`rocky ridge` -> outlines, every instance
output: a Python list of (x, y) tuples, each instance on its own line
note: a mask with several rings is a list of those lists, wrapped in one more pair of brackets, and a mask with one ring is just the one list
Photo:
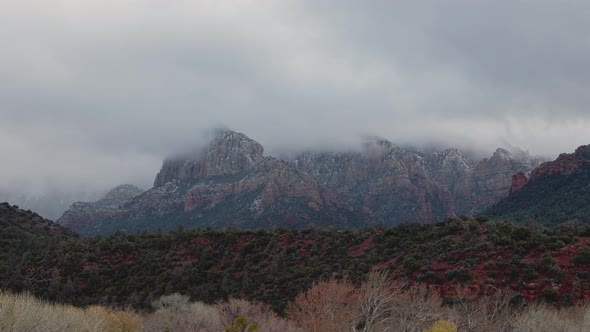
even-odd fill
[(542, 224), (552, 225), (567, 221), (590, 222), (590, 208), (587, 203), (590, 198), (590, 145), (584, 145), (576, 149), (574, 153), (562, 154), (555, 160), (543, 163), (533, 170), (528, 177), (523, 173), (515, 174), (512, 178), (512, 182), (509, 196), (501, 200), (489, 209), (487, 213), (498, 218), (506, 219), (516, 222), (522, 222), (534, 220)]
[(532, 170), (539, 162), (521, 150), (514, 153), (499, 148), (490, 158), (476, 161), (455, 148), (433, 153), (424, 153), (399, 147), (386, 140), (377, 138), (368, 140), (359, 152), (305, 152), (288, 161), (266, 156), (261, 145), (243, 134), (221, 129), (207, 147), (193, 154), (166, 160), (155, 179), (153, 188), (130, 199), (124, 204), (102, 205), (110, 208), (99, 208), (81, 218), (79, 211), (94, 210), (90, 204), (81, 209), (75, 206), (58, 221), (65, 225), (85, 225), (77, 230), (84, 234), (108, 234), (120, 228), (133, 232), (144, 230), (170, 229), (179, 224), (188, 227), (221, 227), (234, 226), (248, 228), (282, 226), (292, 228), (303, 228), (314, 226), (356, 227), (378, 222), (390, 225), (411, 221), (430, 221), (460, 214), (470, 214), (480, 211), (508, 194), (513, 174)]
[(531, 172), (530, 179), (528, 180), (536, 180), (545, 177), (558, 174), (563, 175), (569, 175), (576, 172), (585, 165), (590, 164), (590, 145), (584, 145), (577, 148), (574, 153), (563, 153), (554, 161), (545, 162)]
[(166, 160), (163, 165), (154, 182), (154, 187), (160, 187), (171, 181), (190, 181), (200, 179), (238, 174), (252, 169), (264, 159), (263, 152), (263, 147), (257, 142), (242, 134), (227, 130), (219, 130), (213, 140), (206, 149), (200, 152), (195, 156), (187, 156), (184, 158), (174, 158)]
[(536, 181), (543, 178), (555, 175), (570, 175), (579, 171), (586, 165), (590, 164), (590, 145), (584, 145), (577, 148), (574, 153), (561, 153), (556, 160), (542, 163), (530, 172), (530, 178), (526, 176), (523, 172), (519, 172), (512, 177), (511, 187), (509, 197), (514, 193), (521, 191), (523, 187), (529, 183), (529, 181)]
[(504, 149), (499, 149), (490, 157), (476, 162), (455, 148), (429, 154), (404, 149), (385, 141), (377, 141), (368, 152), (348, 153), (306, 153), (299, 156), (294, 162), (297, 167), (312, 175), (343, 200), (374, 218), (397, 218), (406, 221), (412, 220), (425, 221), (462, 214), (474, 214), (507, 195), (513, 173), (521, 171), (528, 172), (540, 162), (521, 150), (514, 154)]
[(123, 205), (134, 197), (142, 193), (142, 190), (135, 186), (128, 184), (124, 184), (116, 187), (105, 194), (102, 198), (95, 202), (77, 202), (71, 205), (70, 209), (68, 209), (58, 221), (58, 223), (75, 231), (85, 233), (88, 228), (91, 228), (99, 225), (100, 220), (114, 216), (123, 208)]

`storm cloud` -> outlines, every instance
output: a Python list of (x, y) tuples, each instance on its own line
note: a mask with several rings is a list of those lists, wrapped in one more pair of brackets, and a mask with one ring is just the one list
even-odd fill
[(244, 133), (262, 143), (269, 153), (314, 148), (339, 148), (354, 144), (364, 135), (379, 135), (400, 144), (425, 145), (436, 143), (489, 152), (499, 146), (517, 146), (548, 158), (590, 142), (590, 3), (582, 1), (324, 1), (54, 0), (24, 0), (0, 2), (0, 156), (0, 190), (26, 191), (59, 188), (85, 188), (102, 190), (124, 182), (149, 187), (164, 157), (202, 143), (205, 131), (222, 125)]

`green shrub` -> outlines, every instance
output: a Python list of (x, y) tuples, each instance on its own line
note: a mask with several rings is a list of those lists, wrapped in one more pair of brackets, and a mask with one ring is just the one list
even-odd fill
[(583, 250), (577, 255), (572, 258), (572, 262), (577, 265), (582, 264), (590, 264), (590, 247), (586, 246), (585, 246)]
[(459, 269), (454, 269), (446, 271), (446, 276), (447, 280), (451, 281), (455, 281), (461, 283), (465, 283), (470, 281), (471, 277), (470, 273), (467, 269), (461, 268), (457, 268)]

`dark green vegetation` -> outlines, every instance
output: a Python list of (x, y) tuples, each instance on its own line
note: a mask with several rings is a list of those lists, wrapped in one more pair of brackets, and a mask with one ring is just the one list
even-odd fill
[(74, 237), (78, 237), (78, 235), (68, 229), (50, 221), (29, 210), (22, 210), (5, 202), (0, 204), (0, 229), (2, 230), (0, 234), (0, 244), (4, 246), (12, 248), (20, 246), (24, 247), (39, 239), (54, 239), (56, 240)]
[(8, 267), (18, 265), (24, 253), (41, 243), (46, 246), (47, 250), (51, 250), (57, 247), (60, 242), (70, 239), (78, 237), (75, 233), (41, 217), (39, 215), (28, 210), (26, 211), (12, 206), (7, 203), (0, 203), (0, 272), (5, 282), (12, 279)]
[(391, 228), (371, 228), (360, 230), (311, 229), (298, 231), (281, 229), (251, 231), (228, 229), (224, 231), (208, 229), (186, 231), (181, 229), (165, 234), (161, 232), (132, 235), (117, 234), (103, 238), (76, 238), (54, 225), (36, 227), (34, 214), (4, 206), (2, 221), (11, 225), (2, 228), (2, 259), (0, 263), (0, 288), (18, 291), (28, 290), (43, 298), (81, 305), (97, 303), (148, 308), (151, 300), (175, 292), (187, 294), (194, 300), (213, 302), (231, 297), (242, 297), (271, 304), (277, 311), (282, 311), (290, 300), (319, 280), (347, 276), (353, 283), (360, 283), (372, 268), (388, 269), (395, 278), (406, 279), (427, 284), (443, 297), (453, 297), (453, 285), (464, 285), (484, 293), (486, 285), (511, 288), (530, 298), (543, 298), (568, 305), (590, 292), (590, 279), (588, 275), (590, 226), (567, 224), (549, 231), (491, 222), (482, 217), (475, 219), (452, 219), (436, 224), (406, 224)]
[(572, 175), (555, 174), (531, 181), (518, 192), (494, 205), (487, 213), (490, 217), (521, 223), (532, 220), (546, 226), (554, 226), (560, 223), (570, 220), (590, 225), (590, 163), (581, 167)]

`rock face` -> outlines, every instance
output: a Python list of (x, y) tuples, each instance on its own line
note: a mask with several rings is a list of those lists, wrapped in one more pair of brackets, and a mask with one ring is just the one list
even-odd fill
[(112, 204), (101, 203), (99, 208), (87, 203), (75, 205), (59, 221), (67, 225), (75, 224), (81, 234), (107, 234), (122, 228), (129, 232), (173, 228), (180, 224), (186, 227), (219, 227), (234, 226), (248, 228), (282, 226), (292, 228), (303, 228), (314, 226), (356, 227), (374, 223), (396, 224), (411, 221), (427, 221), (480, 211), (508, 194), (512, 175), (518, 172), (529, 172), (535, 165), (535, 160), (523, 152), (511, 153), (500, 148), (491, 158), (476, 162), (457, 149), (449, 149), (434, 153), (423, 153), (399, 147), (385, 140), (376, 138), (367, 141), (362, 150), (355, 152), (303, 153), (288, 161), (263, 156), (263, 146), (241, 133), (224, 130), (218, 132), (207, 147), (193, 154), (165, 161), (154, 182), (153, 188), (122, 203)]
[(544, 162), (531, 171), (530, 178), (529, 180), (523, 172), (513, 175), (509, 197), (518, 192), (530, 181), (536, 181), (543, 178), (555, 175), (570, 175), (577, 172), (590, 163), (590, 145), (585, 145), (577, 148), (574, 153), (563, 153), (554, 161)]
[(134, 197), (142, 193), (142, 190), (132, 185), (124, 184), (117, 187), (111, 190), (102, 198), (95, 202), (75, 202), (63, 215), (57, 222), (62, 225), (80, 233), (87, 233), (87, 229), (100, 224), (101, 220), (105, 219), (117, 214), (125, 203)]
[(509, 197), (510, 197), (517, 193), (521, 191), (524, 186), (528, 183), (528, 180), (525, 174), (521, 172), (520, 172), (512, 176), (512, 184), (509, 193)]
[(577, 148), (574, 153), (569, 154), (565, 153), (561, 154), (555, 161), (547, 162), (543, 163), (537, 168), (532, 171), (530, 180), (533, 181), (545, 177), (558, 174), (565, 175), (569, 175), (575, 172), (584, 166), (590, 163), (590, 145), (585, 145)]
[(364, 212), (371, 218), (377, 218), (391, 224), (407, 221), (429, 221), (459, 214), (472, 214), (480, 211), (507, 195), (511, 184), (511, 176), (518, 172), (528, 172), (539, 163), (521, 150), (515, 154), (499, 148), (492, 157), (476, 162), (456, 149), (449, 149), (439, 152), (428, 154), (407, 150), (382, 140), (368, 146), (372, 147), (364, 152), (339, 154), (333, 153), (314, 154), (314, 153), (303, 154), (295, 160), (295, 165), (313, 176), (348, 204)]
[(511, 187), (513, 175), (520, 172), (524, 173), (528, 173), (540, 164), (540, 160), (535, 158), (531, 158), (529, 154), (522, 151), (517, 151), (513, 153), (499, 147), (490, 159), (486, 158), (479, 162), (475, 171), (475, 190), (477, 197), (477, 206), (481, 208), (489, 206), (507, 196), (508, 192)]
[(524, 222), (528, 220), (534, 220), (541, 224), (552, 226), (559, 223), (572, 220), (586, 223), (590, 222), (590, 206), (588, 202), (590, 198), (590, 145), (581, 146), (573, 153), (560, 155), (556, 160), (543, 163), (533, 170), (528, 178), (522, 173), (516, 174), (513, 178), (509, 197), (503, 199), (489, 209), (486, 213), (493, 217), (505, 219), (516, 222)]
[(200, 179), (237, 174), (252, 169), (264, 159), (263, 154), (263, 147), (257, 142), (249, 138), (243, 134), (227, 130), (220, 130), (207, 148), (199, 152), (194, 156), (189, 156), (186, 158), (166, 160), (163, 165), (154, 182), (154, 187), (159, 187), (174, 180), (189, 182)]
[[(407, 151), (388, 142), (380, 141), (371, 149), (356, 153), (308, 153), (298, 156), (294, 162), (295, 167), (317, 178), (320, 183), (354, 209), (360, 211), (370, 219), (375, 219), (392, 224), (410, 220), (427, 221), (440, 216), (449, 216), (454, 214), (454, 201), (451, 193), (444, 184), (436, 181), (434, 176), (445, 171), (441, 167), (445, 157), (440, 160), (441, 164), (434, 166), (435, 162), (427, 157)], [(449, 188), (455, 185), (448, 182)]]
[(292, 168), (282, 161), (270, 158), (255, 168), (238, 182), (225, 182), (196, 184), (186, 192), (184, 210), (188, 212), (200, 209), (210, 209), (222, 202), (230, 196), (262, 190), (260, 194), (252, 203), (250, 210), (257, 215), (282, 195), (289, 197), (304, 197), (309, 200), (308, 205), (318, 211), (323, 203), (319, 187), (313, 178), (307, 174)]

